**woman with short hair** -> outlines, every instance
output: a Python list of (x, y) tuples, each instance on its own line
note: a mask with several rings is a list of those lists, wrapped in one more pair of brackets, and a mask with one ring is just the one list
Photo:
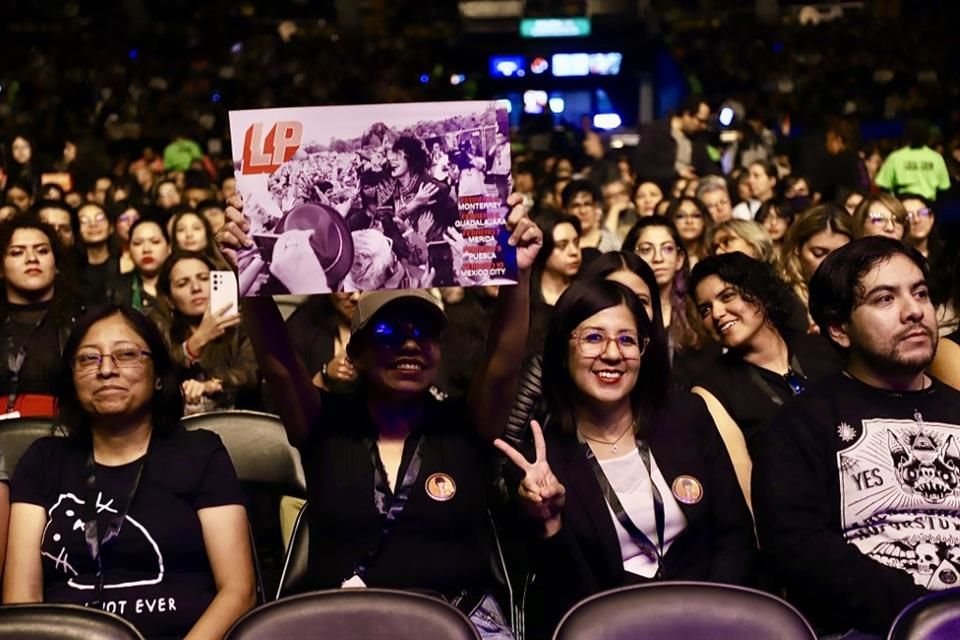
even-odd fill
[(255, 601), (254, 574), (244, 499), (232, 463), (218, 436), (204, 430), (186, 431), (180, 423), (183, 401), (174, 366), (157, 329), (143, 315), (129, 307), (101, 307), (80, 320), (65, 347), (58, 379), (60, 406), (58, 422), (68, 437), (46, 437), (34, 442), (19, 461), (12, 483), (12, 508), (3, 594), (4, 604), (39, 602), (65, 603), (96, 607), (128, 618), (147, 638), (220, 638)]

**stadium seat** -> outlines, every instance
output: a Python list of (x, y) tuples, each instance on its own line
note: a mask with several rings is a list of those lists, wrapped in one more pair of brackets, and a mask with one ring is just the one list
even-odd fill
[(898, 616), (892, 626), (887, 640), (954, 640), (960, 637), (960, 587), (926, 595), (907, 606)]
[(143, 640), (143, 637), (131, 623), (116, 615), (100, 610), (75, 605), (53, 604), (20, 604), (0, 606), (0, 637), (21, 640)]
[(593, 595), (575, 605), (562, 619), (554, 635), (554, 640), (639, 640), (646, 638), (664, 640), (722, 640), (733, 638), (749, 638), (753, 640), (816, 640), (816, 634), (801, 614), (785, 601), (764, 592), (737, 586), (700, 582), (665, 582), (624, 587)]
[(285, 495), (304, 497), (306, 492), (303, 472), (298, 453), (289, 443), (279, 418), (272, 414), (243, 410), (229, 410), (196, 414), (183, 418), (183, 424), (188, 429), (205, 429), (219, 434), (245, 489), (253, 534), (257, 579), (258, 603), (266, 600), (266, 593), (273, 593), (283, 556), (283, 542), (280, 534), (279, 515), (280, 498)]
[(405, 591), (378, 589), (344, 589), (314, 592), (281, 599), (258, 608), (246, 614), (227, 633), (224, 640), (273, 640), (277, 638), (306, 638), (343, 640), (349, 638), (368, 640), (479, 640), (480, 636), (465, 615), (444, 601), (430, 596)]
[(307, 579), (308, 565), (309, 531), (309, 520), (307, 516), (308, 503), (305, 503), (297, 516), (289, 544), (286, 553), (276, 595), (278, 599), (304, 592), (308, 587)]
[(7, 473), (12, 477), (17, 464), (23, 454), (35, 440), (49, 435), (65, 435), (59, 431), (55, 434), (52, 429), (54, 422), (52, 418), (24, 417), (0, 421), (0, 451), (3, 455), (5, 460)]
[(239, 478), (243, 483), (269, 485), (289, 496), (305, 497), (306, 492), (304, 476), (298, 453), (289, 443), (279, 418), (272, 414), (243, 410), (229, 410), (196, 414), (183, 418), (183, 424), (188, 429), (207, 429), (220, 435), (236, 469)]

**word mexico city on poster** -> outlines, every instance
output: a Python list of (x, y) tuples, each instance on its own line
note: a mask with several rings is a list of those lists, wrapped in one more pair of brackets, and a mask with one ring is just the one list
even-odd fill
[(516, 250), (508, 244), (506, 200), (512, 189), (508, 115), (496, 102), (474, 101), (272, 109), (233, 111), (229, 113), (235, 174), (255, 246), (238, 254), (240, 290), (243, 296), (363, 291), (431, 287), (512, 284), (517, 279)]

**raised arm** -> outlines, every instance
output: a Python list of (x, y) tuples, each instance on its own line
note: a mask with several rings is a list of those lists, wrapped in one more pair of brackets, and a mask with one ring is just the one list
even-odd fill
[(542, 244), (542, 231), (528, 218), (521, 194), (512, 194), (507, 201), (512, 209), (507, 221), (508, 228), (511, 232), (509, 243), (517, 248), (518, 282), (516, 286), (501, 286), (488, 335), (486, 357), (471, 386), (469, 401), (474, 423), (481, 436), (489, 440), (499, 437), (504, 431), (517, 390), (518, 380), (526, 349), (530, 318), (530, 273), (533, 262)]
[[(307, 441), (311, 427), (319, 417), (321, 406), (320, 395), (312, 384), (310, 375), (294, 351), (282, 317), (274, 301), (269, 298), (246, 298), (241, 306), (241, 316), (252, 346), (258, 365), (266, 380), (291, 444), (298, 445)], [(226, 210), (227, 222), (217, 235), (217, 241), (226, 258), (236, 268), (236, 250), (254, 246), (252, 239), (248, 236), (249, 223), (242, 213), (242, 200), (234, 196)], [(305, 236), (306, 252), (313, 253)]]

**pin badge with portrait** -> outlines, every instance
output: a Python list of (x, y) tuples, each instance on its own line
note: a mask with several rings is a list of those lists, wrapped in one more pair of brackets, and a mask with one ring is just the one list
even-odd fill
[(672, 492), (674, 496), (679, 502), (690, 505), (698, 503), (703, 498), (703, 488), (701, 483), (695, 478), (689, 475), (681, 475), (676, 478), (672, 484)]
[(425, 483), (425, 489), (428, 496), (434, 500), (441, 502), (447, 501), (453, 498), (456, 493), (456, 485), (452, 477), (444, 473), (434, 473), (428, 477)]

